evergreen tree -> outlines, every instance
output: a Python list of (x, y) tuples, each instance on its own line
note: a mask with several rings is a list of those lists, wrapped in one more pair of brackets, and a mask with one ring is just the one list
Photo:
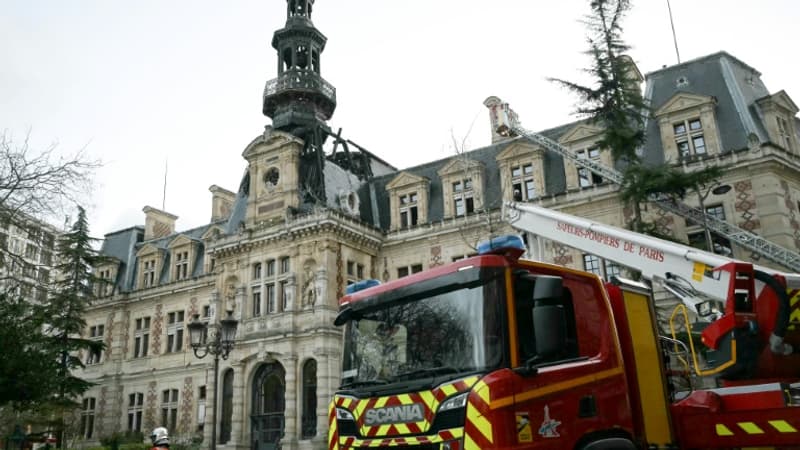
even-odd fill
[(3, 350), (3, 356), (0, 360), (0, 408), (22, 411), (34, 408), (41, 402), (53, 396), (57, 391), (55, 380), (58, 374), (58, 364), (52, 353), (49, 338), (44, 333), (45, 318), (40, 308), (29, 301), (4, 290), (0, 295), (0, 346)]
[(585, 71), (593, 77), (593, 85), (589, 86), (554, 78), (550, 80), (570, 90), (580, 98), (581, 104), (575, 112), (604, 129), (599, 143), (601, 148), (610, 150), (614, 163), (623, 170), (623, 183), (621, 187), (621, 199), (634, 208), (634, 218), (627, 226), (633, 230), (658, 235), (657, 226), (642, 219), (641, 206), (655, 195), (664, 194), (676, 199), (683, 199), (688, 191), (698, 192), (704, 186), (713, 184), (722, 174), (722, 168), (712, 167), (688, 174), (668, 164), (657, 166), (646, 166), (636, 151), (645, 145), (645, 121), (649, 114), (649, 109), (634, 78), (635, 68), (631, 59), (624, 54), (631, 48), (622, 39), (622, 20), (631, 7), (630, 0), (590, 0), (591, 14), (586, 17), (589, 48), (586, 52), (592, 60), (591, 66)]
[[(77, 406), (76, 398), (90, 388), (92, 383), (74, 375), (75, 369), (82, 369), (84, 365), (79, 356), (80, 351), (95, 351), (103, 344), (80, 337), (85, 326), (84, 315), (88, 307), (95, 298), (93, 287), (97, 281), (91, 269), (100, 262), (100, 257), (91, 244), (96, 240), (89, 236), (88, 223), (84, 209), (78, 206), (78, 217), (71, 230), (60, 237), (58, 244), (56, 272), (53, 293), (48, 304), (42, 306), (47, 318), (47, 332), (51, 340), (51, 346), (58, 363), (56, 382), (57, 386), (56, 396), (52, 400), (53, 404), (62, 410), (60, 417)], [(64, 428), (62, 419), (57, 425), (59, 429), (59, 446), (64, 446)]]

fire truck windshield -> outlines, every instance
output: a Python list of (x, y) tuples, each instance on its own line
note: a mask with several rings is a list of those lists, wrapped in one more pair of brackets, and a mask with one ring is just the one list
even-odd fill
[(425, 282), (404, 288), (404, 295), (398, 299), (396, 291), (385, 294), (386, 301), (376, 298), (370, 307), (353, 316), (346, 326), (343, 360), (342, 388), (354, 388), (419, 380), (441, 380), (443, 376), (488, 370), (498, 367), (503, 359), (503, 316), (505, 292), (501, 268), (484, 268), (471, 269), (436, 279), (435, 287), (426, 287)]

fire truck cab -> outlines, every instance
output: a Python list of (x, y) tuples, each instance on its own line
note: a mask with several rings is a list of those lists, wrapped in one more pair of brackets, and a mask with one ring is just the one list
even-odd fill
[(479, 255), (383, 284), (371, 281), (351, 285), (341, 301), (336, 324), (344, 326), (344, 346), (340, 389), (330, 403), (328, 448), (345, 450), (378, 447), (399, 447), (411, 450), (538, 449), (727, 448), (800, 445), (800, 409), (795, 408), (795, 387), (787, 379), (741, 386), (692, 391), (678, 397), (670, 389), (649, 290), (635, 282), (620, 281), (615, 285), (605, 283), (594, 274), (519, 258), (526, 249), (518, 236), (500, 237), (479, 246)]

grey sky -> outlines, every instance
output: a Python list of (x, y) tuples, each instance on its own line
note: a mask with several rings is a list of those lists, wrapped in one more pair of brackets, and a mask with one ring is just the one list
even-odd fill
[[(132, 2), (102, 0), (5, 0), (0, 20), (0, 127), (20, 141), (30, 129), (32, 145), (41, 148), (55, 141), (62, 152), (72, 152), (86, 145), (89, 153), (103, 159), (89, 213), (92, 233), (96, 236), (144, 222), (143, 206), (162, 207), (165, 160), (169, 161), (165, 210), (179, 216), (177, 228), (186, 229), (206, 223), (210, 217), (210, 184), (236, 190), (246, 165), (240, 153), (270, 120), (261, 115), (261, 97), (265, 81), (276, 76), (276, 54), (270, 45), (273, 32), (284, 25), (286, 0), (147, 0)], [(329, 125), (400, 169), (454, 154), (450, 131), (472, 149), (489, 143), (488, 115), (481, 101), (494, 94), (511, 103), (526, 128), (540, 130), (573, 120), (574, 97), (545, 80), (548, 76), (582, 80), (581, 67), (587, 65), (584, 27), (578, 22), (588, 11), (588, 0), (408, 0), (391, 2), (376, 0), (316, 0), (313, 21), (329, 39), (321, 61), (322, 76), (337, 88), (338, 107)], [(800, 4), (791, 0), (671, 0), (682, 61), (725, 50), (761, 72), (771, 93), (784, 89), (800, 103), (799, 65), (791, 32), (800, 20)], [(633, 46), (631, 54), (644, 74), (676, 61), (665, 0), (634, 0), (634, 8), (624, 24), (626, 41)]]

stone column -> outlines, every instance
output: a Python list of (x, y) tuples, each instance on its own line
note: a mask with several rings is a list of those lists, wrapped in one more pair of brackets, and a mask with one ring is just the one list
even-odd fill
[(232, 362), (230, 365), (234, 372), (233, 389), (232, 417), (231, 432), (231, 439), (227, 445), (238, 447), (246, 447), (246, 442), (244, 434), (245, 424), (248, 418), (248, 413), (244, 410), (245, 404), (244, 400), (248, 394), (244, 379), (245, 375), (246, 364), (240, 361)]
[(285, 356), (283, 360), (285, 371), (285, 408), (284, 415), (285, 419), (284, 434), (282, 441), (284, 449), (297, 449), (299, 434), (297, 402), (298, 397), (297, 392), (297, 372), (298, 356), (295, 354)]

